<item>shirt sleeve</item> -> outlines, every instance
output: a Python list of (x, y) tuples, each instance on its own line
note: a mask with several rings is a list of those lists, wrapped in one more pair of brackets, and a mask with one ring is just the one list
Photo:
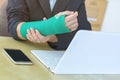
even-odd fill
[(10, 34), (14, 39), (19, 40), (20, 40), (17, 35), (16, 29), (18, 24), (21, 22), (24, 22), (29, 20), (29, 15), (27, 5), (26, 6), (25, 0), (8, 0), (7, 12), (8, 24), (8, 30)]

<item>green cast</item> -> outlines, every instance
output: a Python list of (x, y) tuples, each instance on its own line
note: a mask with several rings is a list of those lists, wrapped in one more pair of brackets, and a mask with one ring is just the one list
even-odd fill
[(28, 31), (31, 27), (32, 28), (39, 31), (42, 35), (46, 36), (50, 35), (59, 34), (70, 32), (70, 31), (66, 26), (64, 21), (65, 19), (65, 15), (63, 15), (57, 18), (56, 16), (52, 17), (49, 19), (41, 21), (27, 22), (26, 22), (21, 25), (20, 32), (23, 38), (27, 39), (26, 33), (27, 35), (27, 29)]

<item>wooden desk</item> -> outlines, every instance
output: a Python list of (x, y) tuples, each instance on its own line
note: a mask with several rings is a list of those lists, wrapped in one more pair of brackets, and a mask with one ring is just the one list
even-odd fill
[[(52, 49), (48, 47), (47, 48), (47, 44), (43, 44), (39, 45), (41, 44), (38, 45), (27, 42), (23, 42), (17, 41), (13, 39), (10, 37), (0, 37), (0, 80), (120, 80), (120, 75), (55, 75), (53, 74), (49, 71), (31, 54), (30, 50), (35, 49)], [(8, 57), (4, 54), (2, 50), (4, 48), (16, 48), (20, 49), (31, 59), (34, 64), (32, 65), (16, 65), (11, 62)]]

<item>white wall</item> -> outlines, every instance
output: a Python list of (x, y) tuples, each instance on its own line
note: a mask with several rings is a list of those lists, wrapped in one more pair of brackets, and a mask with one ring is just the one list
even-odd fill
[(120, 0), (108, 0), (107, 10), (106, 11), (105, 16), (102, 27), (101, 31), (106, 32), (120, 32)]

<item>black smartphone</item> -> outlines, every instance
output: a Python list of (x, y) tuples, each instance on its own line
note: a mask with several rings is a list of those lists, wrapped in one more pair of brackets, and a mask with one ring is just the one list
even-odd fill
[(3, 50), (7, 56), (11, 59), (13, 63), (18, 64), (32, 64), (32, 61), (19, 49), (10, 49), (4, 48)]

